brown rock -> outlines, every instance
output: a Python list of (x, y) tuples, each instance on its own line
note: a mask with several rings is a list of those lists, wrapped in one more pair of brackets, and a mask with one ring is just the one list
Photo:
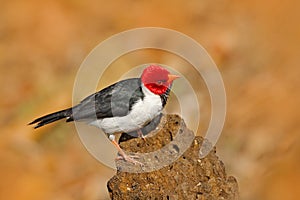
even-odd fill
[(238, 184), (234, 177), (226, 175), (224, 164), (217, 158), (215, 148), (203, 159), (199, 159), (199, 150), (203, 142), (203, 138), (199, 136), (195, 137), (192, 131), (188, 130), (182, 119), (176, 115), (167, 115), (162, 117), (161, 121), (156, 130), (151, 132), (144, 140), (140, 138), (135, 138), (127, 140), (121, 137), (122, 141), (120, 144), (123, 149), (137, 154), (139, 157), (138, 161), (144, 163), (144, 166), (136, 165), (121, 160), (116, 162), (117, 166), (117, 174), (109, 180), (107, 185), (112, 200), (137, 199), (232, 199), (238, 199)]

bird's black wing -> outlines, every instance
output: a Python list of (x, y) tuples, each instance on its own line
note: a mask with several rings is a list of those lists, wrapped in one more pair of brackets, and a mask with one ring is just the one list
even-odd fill
[(128, 79), (118, 82), (99, 91), (87, 97), (83, 100), (77, 105), (72, 108), (72, 114), (67, 121), (80, 120), (92, 120), (104, 118), (118, 116), (123, 116), (127, 115), (130, 111), (134, 103), (140, 99), (144, 99), (144, 95), (142, 91), (140, 78), (131, 78), (133, 79)]

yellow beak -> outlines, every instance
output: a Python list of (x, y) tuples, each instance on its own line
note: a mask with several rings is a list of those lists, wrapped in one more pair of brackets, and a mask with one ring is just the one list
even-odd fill
[(176, 75), (169, 74), (168, 77), (168, 82), (171, 83), (173, 83), (171, 82), (178, 78), (180, 78), (180, 76)]

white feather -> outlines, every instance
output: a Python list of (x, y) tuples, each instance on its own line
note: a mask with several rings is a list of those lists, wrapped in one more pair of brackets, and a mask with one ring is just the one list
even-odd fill
[(97, 127), (101, 129), (106, 133), (111, 134), (121, 132), (129, 132), (137, 130), (143, 127), (146, 123), (150, 121), (160, 114), (163, 108), (160, 96), (153, 93), (149, 90), (142, 84), (142, 89), (145, 95), (143, 100), (138, 100), (132, 108), (129, 114), (125, 116), (121, 117), (116, 117), (106, 118), (94, 121), (89, 124)]

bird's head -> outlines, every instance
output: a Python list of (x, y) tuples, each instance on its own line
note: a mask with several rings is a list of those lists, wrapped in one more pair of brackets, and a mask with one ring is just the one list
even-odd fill
[(179, 78), (179, 76), (170, 74), (171, 73), (167, 70), (157, 65), (151, 65), (144, 69), (144, 70), (141, 76), (141, 80), (142, 82), (149, 90), (155, 94), (160, 95), (164, 94), (167, 90), (167, 89), (171, 87), (174, 80), (178, 78)]

